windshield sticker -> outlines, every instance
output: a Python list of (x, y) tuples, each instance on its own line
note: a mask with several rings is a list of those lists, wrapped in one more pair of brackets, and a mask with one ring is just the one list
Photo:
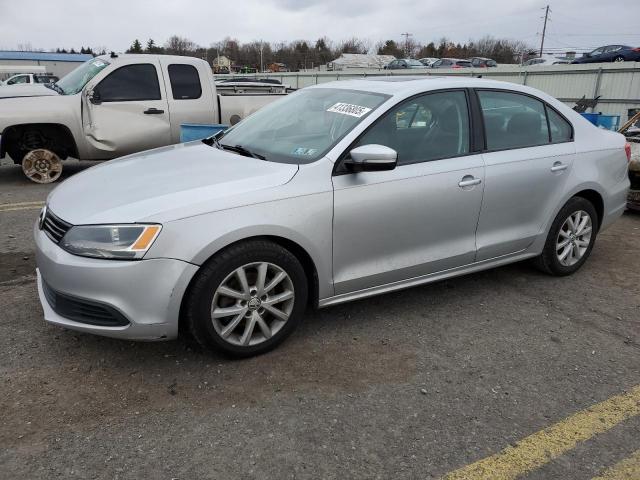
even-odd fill
[(358, 118), (363, 116), (372, 110), (371, 108), (361, 106), (352, 104), (344, 103), (337, 103), (326, 110), (329, 112), (338, 113), (351, 116)]
[(99, 59), (95, 59), (92, 63), (94, 66), (99, 67), (105, 66), (106, 64), (105, 62)]
[(313, 156), (319, 150), (312, 148), (300, 147), (296, 147), (292, 152), (293, 155), (306, 156)]

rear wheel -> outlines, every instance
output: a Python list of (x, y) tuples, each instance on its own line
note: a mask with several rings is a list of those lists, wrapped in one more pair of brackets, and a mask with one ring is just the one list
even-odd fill
[(625, 60), (626, 59), (622, 56), (619, 56), (615, 57), (613, 61), (616, 62), (624, 62)]
[(305, 273), (300, 263), (292, 253), (276, 244), (266, 241), (252, 241), (233, 246), (216, 255), (202, 267), (191, 288), (185, 303), (185, 319), (194, 338), (204, 347), (217, 349), (233, 356), (244, 357), (263, 353), (274, 348), (293, 332), (302, 318), (307, 299), (307, 283)]
[(587, 200), (581, 197), (573, 197), (568, 201), (555, 218), (548, 235), (542, 254), (534, 260), (536, 265), (545, 272), (553, 275), (560, 276), (572, 274), (582, 266), (590, 254), (596, 239), (598, 219), (594, 206)]

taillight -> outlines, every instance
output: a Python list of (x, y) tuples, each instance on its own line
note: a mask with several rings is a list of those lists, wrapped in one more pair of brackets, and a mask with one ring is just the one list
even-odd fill
[(625, 152), (627, 157), (627, 161), (630, 162), (631, 160), (631, 147), (630, 143), (627, 142), (625, 145)]
[(632, 51), (636, 52), (640, 52), (640, 48), (636, 48), (632, 49)]

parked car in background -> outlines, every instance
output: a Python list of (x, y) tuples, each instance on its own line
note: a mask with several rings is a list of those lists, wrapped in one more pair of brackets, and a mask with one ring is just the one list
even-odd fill
[(428, 67), (429, 67), (438, 60), (438, 58), (426, 57), (418, 60), (422, 63), (422, 64)]
[(0, 83), (0, 85), (19, 85), (38, 84), (55, 83), (60, 79), (56, 76), (51, 74), (42, 74), (26, 73), (24, 74), (20, 74), (14, 75), (9, 78), (5, 81)]
[[(265, 105), (287, 93), (285, 86), (265, 84), (216, 85), (209, 65), (202, 59), (184, 56), (148, 55), (125, 54), (99, 56), (81, 65), (56, 83), (0, 89), (0, 159), (8, 154), (15, 163), (21, 164), (26, 176), (37, 183), (49, 183), (58, 179), (62, 171), (61, 161), (69, 157), (87, 160), (104, 160), (180, 142), (182, 123), (233, 125)], [(28, 95), (20, 96), (28, 88)]]
[(528, 60), (521, 65), (526, 66), (546, 66), (564, 64), (568, 64), (572, 61), (568, 59), (557, 58), (533, 58)]
[(411, 59), (398, 59), (392, 61), (383, 68), (386, 69), (391, 70), (404, 69), (421, 69), (428, 68), (424, 64), (417, 60)]
[(168, 340), (187, 330), (204, 346), (238, 356), (258, 355), (277, 346), (298, 326), (308, 305), (325, 307), (529, 259), (550, 275), (563, 276), (576, 272), (587, 260), (599, 234), (624, 213), (629, 183), (624, 135), (597, 128), (559, 100), (527, 86), (470, 77), (428, 79), (381, 77), (334, 82), (308, 87), (265, 107), (233, 128), (208, 139), (121, 158), (74, 175), (51, 192), (35, 229), (38, 292), (46, 321), (56, 326), (129, 340)]
[(470, 60), (464, 60), (452, 58), (441, 58), (431, 65), (431, 68), (448, 68), (450, 69), (469, 68), (472, 66)]
[(497, 67), (497, 63), (495, 60), (487, 58), (479, 57), (473, 57), (468, 60), (471, 62), (471, 66), (474, 68), (482, 68)]
[(640, 61), (640, 47), (636, 48), (625, 45), (610, 45), (606, 46), (600, 47), (588, 53), (581, 57), (575, 59), (572, 63), (577, 64), (592, 63), (613, 62), (636, 61)]

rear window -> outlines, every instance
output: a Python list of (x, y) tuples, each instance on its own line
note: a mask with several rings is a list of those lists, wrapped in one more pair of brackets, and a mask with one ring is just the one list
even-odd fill
[(168, 68), (169, 75), (173, 98), (177, 100), (196, 99), (200, 98), (202, 93), (201, 85), (199, 75), (196, 68), (192, 65), (180, 64), (170, 64)]
[(455, 63), (459, 66), (468, 67), (472, 66), (471, 65), (471, 62), (467, 61), (459, 61)]

